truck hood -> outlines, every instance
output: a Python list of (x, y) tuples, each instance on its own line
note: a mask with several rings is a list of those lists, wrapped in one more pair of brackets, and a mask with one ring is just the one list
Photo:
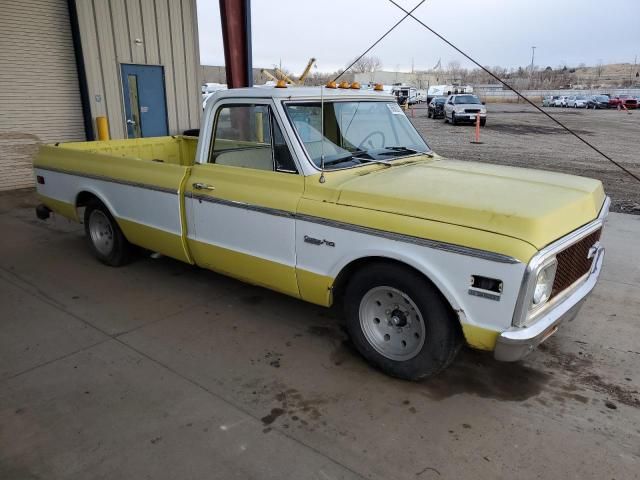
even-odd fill
[(596, 218), (605, 200), (604, 190), (600, 181), (576, 176), (521, 168), (439, 159), (394, 166), (348, 180), (341, 185), (338, 200), (339, 204), (437, 221), (483, 230), (523, 240), (539, 249)]

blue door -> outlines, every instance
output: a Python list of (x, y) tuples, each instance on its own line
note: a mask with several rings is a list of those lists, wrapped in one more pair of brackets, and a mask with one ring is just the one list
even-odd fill
[(163, 66), (137, 65), (122, 64), (121, 66), (127, 134), (128, 138), (134, 138), (164, 136), (168, 135), (166, 102)]

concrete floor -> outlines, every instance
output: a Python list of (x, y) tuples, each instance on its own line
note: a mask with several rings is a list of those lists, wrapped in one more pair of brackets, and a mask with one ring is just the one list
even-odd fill
[(246, 479), (390, 479), (535, 478), (624, 479), (639, 478), (640, 466), (640, 242), (640, 216), (611, 214), (603, 241), (608, 249), (602, 280), (578, 317), (521, 364), (500, 364), (487, 355), (464, 350), (449, 371), (422, 384), (397, 381), (372, 370), (354, 353), (332, 312), (167, 259), (141, 259), (122, 269), (107, 268), (91, 258), (78, 227), (59, 218), (44, 224), (34, 219), (31, 196), (0, 195), (0, 479)]

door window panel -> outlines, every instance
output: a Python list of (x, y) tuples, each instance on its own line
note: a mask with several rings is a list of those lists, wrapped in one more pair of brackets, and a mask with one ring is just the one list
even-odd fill
[(270, 114), (268, 105), (235, 105), (221, 108), (218, 112), (215, 128), (213, 147), (210, 162), (216, 164), (264, 170), (273, 170), (273, 157), (271, 143)]
[(228, 105), (218, 109), (212, 146), (209, 162), (223, 165), (271, 171), (276, 170), (287, 172), (297, 172), (291, 153), (280, 128), (268, 105)]

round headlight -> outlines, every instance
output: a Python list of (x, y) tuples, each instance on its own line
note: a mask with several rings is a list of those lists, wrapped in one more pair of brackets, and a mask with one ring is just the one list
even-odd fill
[(541, 268), (537, 276), (534, 290), (532, 298), (532, 308), (540, 306), (548, 301), (550, 297), (556, 273), (557, 265), (555, 257), (550, 263)]

